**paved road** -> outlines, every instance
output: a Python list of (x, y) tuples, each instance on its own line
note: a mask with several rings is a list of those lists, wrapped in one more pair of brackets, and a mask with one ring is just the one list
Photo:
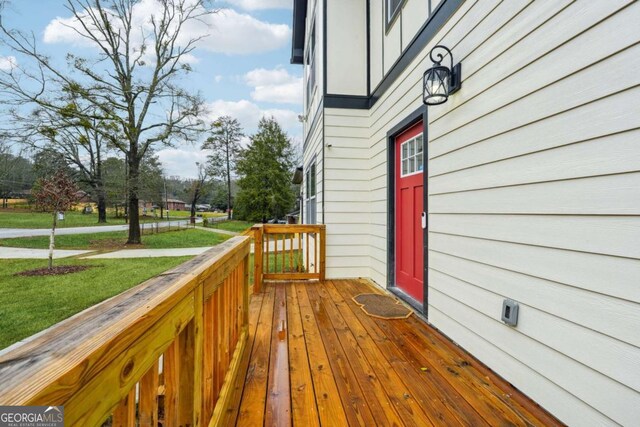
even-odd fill
[[(90, 234), (104, 232), (128, 230), (128, 226), (126, 223), (122, 225), (77, 227), (61, 228), (56, 229), (56, 235), (85, 234)], [(46, 236), (50, 235), (50, 229), (27, 229), (5, 228), (0, 228), (0, 239), (9, 238), (25, 237), (42, 236)], [(190, 223), (188, 219), (186, 220), (170, 221), (171, 226), (184, 226)], [(164, 221), (159, 223), (159, 227), (168, 227), (170, 222)], [(152, 223), (145, 223), (144, 227), (150, 227)], [(195, 222), (200, 222), (203, 220), (199, 218)]]

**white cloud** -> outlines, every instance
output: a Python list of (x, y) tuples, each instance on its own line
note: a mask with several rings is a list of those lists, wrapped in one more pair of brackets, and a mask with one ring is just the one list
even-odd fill
[[(181, 33), (178, 40), (181, 45), (185, 45), (190, 39), (206, 36), (198, 44), (198, 48), (212, 52), (230, 54), (248, 54), (272, 51), (286, 45), (290, 41), (291, 31), (290, 26), (283, 24), (274, 24), (259, 20), (247, 14), (239, 13), (231, 9), (220, 9), (215, 13), (198, 20), (191, 21), (181, 29)], [(49, 22), (45, 29), (43, 38), (45, 43), (64, 43), (79, 46), (93, 46), (93, 42), (82, 36), (78, 31), (83, 32), (81, 25), (74, 17), (58, 17)], [(162, 8), (157, 0), (142, 0), (134, 6), (132, 28), (137, 29), (132, 36), (134, 46), (142, 44), (143, 32), (148, 36), (152, 31), (150, 18)], [(193, 63), (196, 58), (190, 57), (185, 62)], [(114, 21), (114, 26), (118, 26), (119, 22)], [(85, 11), (80, 14), (87, 16)]]
[(9, 71), (13, 68), (17, 66), (17, 60), (15, 56), (0, 56), (0, 70), (5, 71)]
[[(256, 132), (259, 120), (263, 117), (274, 117), (291, 138), (292, 144), (300, 149), (302, 138), (301, 134), (302, 130), (297, 118), (297, 113), (291, 110), (281, 109), (262, 109), (254, 103), (247, 100), (231, 101), (218, 100), (208, 104), (208, 114), (204, 119), (209, 122), (223, 115), (229, 115), (239, 120), (246, 136), (241, 139), (241, 145), (245, 147), (249, 144), (249, 136)], [(166, 175), (171, 176), (181, 176), (187, 178), (195, 178), (197, 174), (196, 162), (205, 162), (209, 150), (200, 150), (200, 144), (185, 145), (159, 150), (157, 153)]]
[(293, 0), (226, 0), (226, 2), (232, 5), (237, 6), (243, 9), (248, 10), (275, 9), (291, 9), (293, 5)]
[(274, 24), (262, 21), (246, 14), (241, 14), (230, 9), (223, 9), (209, 17), (210, 26), (207, 30), (209, 36), (202, 40), (201, 46), (205, 49), (215, 52), (230, 54), (247, 54), (265, 52), (278, 49), (289, 43), (291, 36), (291, 30), (287, 24)]
[(221, 75), (217, 75), (214, 77), (214, 81), (217, 83), (219, 83), (223, 80), (223, 76)]
[(206, 162), (207, 151), (201, 150), (195, 146), (184, 146), (180, 147), (163, 149), (157, 152), (158, 157), (162, 165), (164, 172), (167, 176), (180, 176), (186, 178), (197, 178), (197, 171), (196, 162)]
[(247, 100), (231, 101), (217, 100), (207, 105), (208, 110), (207, 121), (211, 121), (221, 116), (227, 115), (236, 118), (240, 122), (246, 133), (253, 133), (257, 127), (259, 120), (263, 117), (274, 117), (286, 132), (296, 131), (300, 125), (297, 118), (298, 114), (294, 110), (280, 109), (261, 109), (258, 105)]
[(245, 80), (248, 85), (254, 88), (251, 94), (252, 100), (265, 102), (302, 104), (303, 79), (289, 74), (287, 70), (283, 68), (278, 68), (270, 70), (261, 68), (255, 69), (245, 74)]

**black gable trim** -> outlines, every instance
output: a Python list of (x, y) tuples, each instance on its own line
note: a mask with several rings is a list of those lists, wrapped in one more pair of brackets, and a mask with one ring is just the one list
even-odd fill
[(307, 4), (307, 0), (294, 0), (293, 4), (292, 35), (292, 51), (290, 60), (291, 64), (303, 64), (304, 58), (304, 49), (306, 26)]
[[(368, 109), (374, 106), (375, 104), (393, 84), (409, 65), (424, 49), (442, 27), (462, 4), (465, 0), (443, 0), (436, 11), (431, 16), (418, 33), (409, 46), (395, 63), (387, 74), (369, 96), (340, 95), (336, 94), (325, 94), (325, 99), (330, 99), (329, 103), (325, 102), (325, 108), (364, 109)], [(326, 77), (326, 60), (325, 62), (325, 79)], [(368, 77), (371, 70), (367, 70)]]
[(369, 109), (370, 98), (366, 96), (339, 95), (328, 94), (324, 96), (324, 103), (323, 101), (324, 108), (337, 108), (360, 109)]

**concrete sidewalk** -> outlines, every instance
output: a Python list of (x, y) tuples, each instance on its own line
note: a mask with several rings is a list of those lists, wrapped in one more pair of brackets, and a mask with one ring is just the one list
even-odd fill
[(213, 247), (198, 247), (196, 248), (180, 248), (158, 249), (127, 249), (87, 256), (83, 256), (82, 259), (113, 259), (136, 258), (174, 257), (185, 256), (193, 256), (198, 255), (212, 248)]
[[(104, 232), (129, 230), (127, 224), (122, 225), (77, 227), (61, 228), (56, 228), (56, 236), (62, 235), (79, 234), (90, 234)], [(10, 238), (42, 236), (49, 236), (51, 231), (50, 229), (27, 229), (5, 228), (0, 228), (0, 239)], [(162, 221), (158, 224), (161, 228), (170, 226), (184, 226), (189, 224), (189, 220)], [(153, 223), (144, 223), (144, 227), (150, 227)], [(202, 218), (198, 218), (195, 222), (201, 222)]]
[[(198, 255), (212, 248), (213, 246), (207, 247), (183, 248), (149, 249), (124, 249), (90, 255), (96, 250), (74, 250), (54, 249), (54, 259), (65, 258), (80, 255), (86, 255), (81, 257), (83, 259), (106, 259), (145, 258), (168, 257), (191, 256)], [(48, 258), (48, 249), (36, 249), (5, 247), (0, 247), (0, 259), (44, 259)], [(292, 245), (290, 240), (269, 242), (269, 253), (275, 253), (276, 245), (279, 253), (288, 251)], [(223, 230), (208, 230), (204, 228), (197, 227), (214, 233), (224, 231), (224, 234), (238, 235), (238, 233), (230, 232)], [(297, 240), (294, 240), (292, 249), (295, 250), (299, 249)], [(251, 253), (255, 252), (253, 242), (251, 245)]]
[[(0, 247), (0, 259), (47, 259), (49, 255), (49, 249), (44, 249), (16, 248), (10, 247)], [(55, 259), (65, 258), (84, 254), (94, 252), (90, 250), (54, 250), (53, 257)]]

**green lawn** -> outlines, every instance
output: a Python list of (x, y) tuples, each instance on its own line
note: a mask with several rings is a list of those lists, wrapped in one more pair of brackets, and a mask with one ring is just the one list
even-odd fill
[[(283, 266), (281, 254), (276, 258), (274, 253), (269, 253), (269, 267), (267, 272), (266, 263), (263, 267), (263, 273), (269, 273), (282, 272)], [(249, 280), (250, 284), (254, 284), (254, 254), (250, 254), (249, 259)], [(302, 256), (302, 252), (297, 250), (293, 251), (294, 264), (302, 265), (303, 261)], [(287, 251), (285, 259), (285, 266), (288, 270), (291, 266), (289, 257), (289, 254)]]
[(112, 296), (116, 295), (140, 283), (189, 259), (191, 257), (177, 257), (175, 258), (160, 258), (101, 260), (57, 260), (54, 265), (91, 265), (96, 267), (87, 270), (66, 275), (34, 277), (14, 276), (17, 272), (46, 266), (47, 260), (0, 260), (0, 305), (2, 312), (0, 319), (0, 348), (4, 348), (15, 342), (40, 331)]
[[(142, 238), (142, 246), (135, 245), (136, 249), (140, 247), (155, 249), (168, 248), (182, 248), (212, 246), (216, 245), (231, 237), (220, 234), (196, 229), (183, 229), (174, 231), (162, 231), (156, 234), (145, 234)], [(88, 234), (62, 235), (56, 237), (55, 242), (57, 249), (107, 249), (124, 248), (127, 238), (127, 231), (117, 231)], [(50, 239), (46, 236), (24, 238), (0, 239), (0, 246), (43, 249), (48, 247)]]
[(254, 223), (244, 221), (234, 220), (228, 220), (230, 221), (213, 222), (208, 225), (208, 227), (218, 229), (236, 232), (240, 233), (253, 226)]
[[(0, 228), (51, 228), (52, 216), (50, 213), (22, 211), (16, 212), (0, 211)], [(97, 213), (89, 214), (84, 214), (74, 211), (65, 212), (65, 219), (62, 221), (58, 221), (58, 227), (62, 228), (67, 227), (114, 225), (120, 225), (125, 224), (124, 218), (116, 218), (110, 215), (107, 216), (108, 223), (104, 224), (98, 224), (98, 217)], [(141, 222), (153, 222), (156, 220), (152, 217), (141, 217)], [(185, 219), (182, 217), (174, 217), (170, 216), (170, 220), (176, 220)]]

